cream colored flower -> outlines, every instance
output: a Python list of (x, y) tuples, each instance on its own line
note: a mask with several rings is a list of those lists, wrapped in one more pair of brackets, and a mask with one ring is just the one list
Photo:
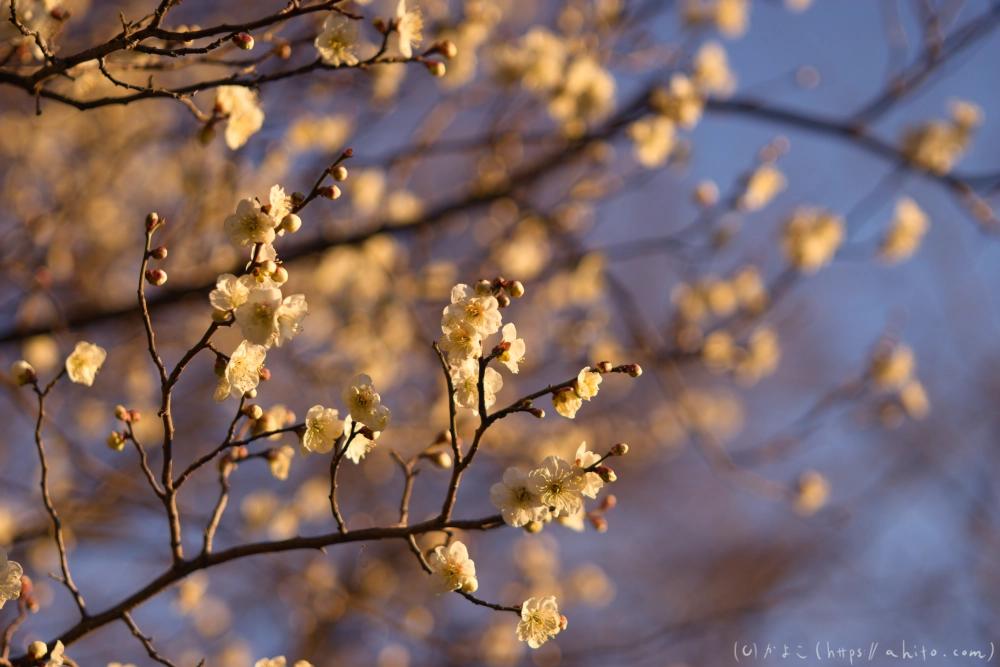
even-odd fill
[(583, 503), (581, 495), (584, 485), (584, 480), (569, 463), (557, 456), (549, 456), (543, 461), (542, 466), (529, 474), (529, 479), (542, 504), (550, 509), (554, 516), (562, 514), (571, 515), (578, 511)]
[(580, 509), (572, 515), (561, 515), (555, 518), (556, 522), (576, 532), (583, 532), (585, 529), (585, 522), (587, 515), (582, 505)]
[(718, 41), (708, 41), (700, 47), (694, 57), (693, 68), (693, 82), (696, 87), (705, 94), (713, 94), (723, 97), (728, 97), (736, 88), (736, 78), (729, 67), (726, 51)]
[[(369, 439), (359, 430), (354, 435), (352, 439), (350, 437), (343, 455), (357, 465), (376, 445), (375, 439), (380, 435), (380, 431), (373, 431), (373, 439)], [(349, 414), (344, 421), (344, 428), (347, 433), (351, 433), (353, 421)]]
[(22, 588), (22, 583), (23, 569), (19, 563), (9, 560), (5, 551), (0, 547), (0, 608), (4, 607), (4, 602), (19, 599)]
[(216, 287), (209, 295), (210, 304), (216, 309), (222, 311), (228, 311), (233, 310), (247, 301), (251, 287), (249, 283), (254, 279), (250, 276), (238, 277), (232, 274), (221, 274), (217, 280)]
[(583, 481), (579, 492), (583, 495), (592, 498), (596, 498), (597, 494), (604, 485), (603, 481), (598, 474), (591, 472), (585, 472), (584, 469), (593, 465), (599, 462), (602, 458), (597, 454), (586, 450), (586, 442), (582, 442), (575, 454), (574, 467), (574, 471)]
[(286, 445), (277, 450), (268, 460), (269, 466), (272, 474), (276, 479), (284, 481), (288, 477), (291, 461), (294, 456), (295, 451), (293, 447)]
[(869, 371), (873, 381), (879, 389), (887, 391), (897, 391), (901, 389), (910, 381), (914, 374), (916, 366), (913, 351), (909, 346), (899, 343), (880, 350), (873, 357)]
[(326, 20), (323, 31), (316, 39), (314, 43), (325, 65), (338, 66), (344, 65), (353, 66), (358, 64), (358, 59), (354, 53), (355, 44), (358, 30), (356, 22), (340, 14), (333, 13)]
[(726, 37), (733, 39), (743, 36), (749, 28), (749, 22), (750, 0), (716, 0), (715, 9), (715, 23), (720, 32)]
[(519, 640), (524, 641), (532, 648), (536, 649), (565, 628), (565, 617), (560, 616), (554, 595), (540, 598), (530, 598), (521, 605), (521, 619), (517, 627), (517, 636)]
[(510, 467), (505, 471), (502, 482), (495, 483), (490, 490), (490, 499), (492, 504), (501, 511), (505, 523), (514, 527), (520, 527), (532, 521), (542, 520), (548, 513), (548, 507), (543, 505), (528, 474), (514, 467)]
[(287, 340), (292, 338), (303, 330), (300, 323), (308, 313), (308, 307), (303, 294), (294, 294), (283, 299), (277, 312), (277, 330), (274, 344), (279, 347)]
[(320, 405), (311, 408), (307, 413), (305, 423), (306, 428), (300, 442), (301, 450), (304, 457), (310, 452), (323, 453), (331, 452), (338, 439), (345, 433), (345, 423), (338, 418), (339, 412), (334, 409), (327, 409)]
[(560, 415), (570, 419), (574, 419), (577, 412), (582, 405), (582, 400), (573, 389), (567, 388), (552, 393), (553, 406)]
[(233, 398), (240, 399), (247, 392), (257, 387), (260, 376), (260, 369), (264, 362), (266, 354), (266, 348), (244, 340), (232, 355), (226, 367), (224, 380), (230, 385), (230, 394)]
[(396, 12), (398, 40), (398, 50), (402, 56), (410, 59), (413, 55), (413, 47), (419, 46), (423, 38), (422, 34), (423, 20), (419, 8), (415, 8), (409, 11), (406, 10), (406, 0), (399, 0)]
[(216, 92), (215, 108), (221, 114), (228, 116), (227, 124), (225, 132), (225, 140), (228, 147), (234, 150), (244, 145), (248, 139), (262, 127), (264, 115), (260, 108), (256, 93), (248, 88), (241, 86), (220, 86)]
[[(271, 189), (269, 193), (269, 201), (270, 209), (268, 213), (279, 225), (284, 218), (291, 212), (291, 197), (286, 195), (283, 188), (276, 184)], [(279, 236), (283, 234), (283, 229), (276, 232)]]
[(232, 388), (226, 376), (222, 375), (213, 394), (213, 400), (218, 403), (224, 402), (228, 398), (229, 398), (232, 392)]
[(519, 370), (518, 364), (523, 360), (526, 350), (526, 346), (524, 340), (517, 337), (516, 328), (513, 323), (508, 323), (503, 327), (502, 334), (503, 332), (502, 342), (506, 343), (510, 343), (510, 348), (499, 355), (498, 360), (509, 368), (511, 372), (517, 374)]
[(899, 392), (899, 400), (905, 410), (910, 417), (915, 420), (922, 420), (929, 414), (930, 408), (930, 402), (922, 384), (917, 380), (913, 379), (906, 383)]
[(279, 334), (278, 313), (282, 303), (282, 294), (278, 288), (252, 290), (246, 301), (235, 310), (235, 321), (240, 325), (244, 338), (251, 343), (269, 348), (274, 344)]
[(581, 399), (589, 401), (592, 398), (597, 395), (602, 379), (601, 373), (594, 371), (588, 366), (581, 370), (574, 385), (574, 389), (576, 393)]
[(428, 560), (433, 571), (431, 588), (436, 594), (440, 594), (456, 590), (467, 593), (474, 593), (478, 588), (474, 562), (469, 558), (466, 546), (461, 541), (455, 541), (448, 547), (438, 546)]
[[(469, 358), (457, 364), (451, 364), (451, 371), (455, 393), (455, 401), (458, 405), (473, 410), (473, 414), (478, 414), (479, 404), (478, 379), (479, 369), (479, 361), (473, 358)], [(494, 369), (486, 367), (484, 377), (484, 398), (485, 406), (488, 410), (496, 402), (496, 394), (503, 386), (502, 376)]]
[(439, 346), (452, 362), (456, 362), (469, 358), (479, 358), (482, 354), (482, 337), (478, 330), (470, 322), (455, 322), (454, 326), (450, 327), (439, 339)]
[(34, 368), (25, 360), (18, 360), (11, 366), (11, 375), (18, 386), (23, 386), (30, 383), (37, 378)]
[(880, 246), (879, 252), (880, 256), (884, 261), (892, 263), (903, 261), (912, 256), (918, 249), (929, 227), (929, 221), (923, 210), (909, 197), (902, 197), (897, 202), (895, 209), (894, 216), (889, 229)]
[(278, 656), (272, 659), (264, 658), (255, 663), (254, 667), (286, 667), (286, 658), (283, 656)]
[(794, 503), (795, 511), (803, 516), (812, 515), (825, 505), (829, 497), (830, 485), (824, 477), (815, 471), (807, 471), (799, 478), (798, 493)]
[(808, 274), (815, 273), (831, 262), (836, 252), (844, 241), (844, 219), (835, 213), (816, 208), (799, 208), (786, 226), (782, 242), (785, 255), (793, 268)]
[(464, 284), (458, 284), (452, 289), (451, 298), (451, 304), (443, 310), (442, 331), (446, 333), (461, 323), (466, 323), (472, 326), (483, 338), (495, 333), (499, 330), (502, 323), (502, 318), (497, 299), (491, 295), (480, 296), (473, 292)]
[(785, 189), (787, 182), (784, 175), (772, 163), (764, 163), (751, 176), (748, 181), (746, 191), (739, 199), (738, 204), (742, 210), (750, 212), (758, 210), (766, 206), (778, 194)]
[(237, 248), (242, 248), (258, 243), (269, 244), (273, 242), (275, 237), (275, 232), (278, 222), (269, 215), (263, 212), (259, 203), (254, 198), (242, 199), (238, 204), (236, 212), (225, 219), (224, 226), (229, 235), (232, 245)]
[(662, 167), (666, 164), (674, 147), (675, 128), (673, 121), (663, 115), (653, 114), (644, 117), (632, 123), (627, 130), (627, 134), (633, 141), (633, 153), (637, 162), (644, 167), (651, 169)]
[(68, 376), (72, 382), (88, 386), (92, 386), (97, 373), (106, 359), (107, 354), (105, 350), (97, 345), (81, 341), (77, 343), (74, 350), (66, 359), (65, 366)]
[[(597, 123), (607, 117), (615, 108), (616, 82), (614, 76), (590, 56), (580, 56), (571, 63), (567, 70), (562, 88), (549, 104), (549, 112), (550, 116), (576, 130), (573, 125)], [(579, 130), (572, 133), (579, 134)]]
[(684, 129), (694, 129), (701, 117), (704, 105), (704, 101), (692, 81), (682, 73), (676, 73), (671, 77), (669, 89), (656, 89), (651, 96), (650, 104), (654, 109), (671, 120)]
[(66, 664), (65, 661), (66, 657), (64, 644), (60, 641), (57, 641), (50, 653), (47, 667), (61, 667)]
[(342, 394), (342, 398), (350, 413), (351, 418), (355, 421), (363, 424), (373, 431), (383, 431), (387, 426), (391, 417), (389, 409), (381, 405), (379, 394), (375, 391), (371, 377), (365, 374), (359, 374), (353, 378)]

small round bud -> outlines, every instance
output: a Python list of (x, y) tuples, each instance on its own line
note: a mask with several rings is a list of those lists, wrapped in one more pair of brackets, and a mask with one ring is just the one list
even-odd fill
[(568, 626), (568, 620), (565, 615), (559, 614), (559, 625), (560, 631), (565, 631)]
[(147, 270), (145, 274), (146, 279), (151, 285), (160, 286), (167, 282), (167, 275), (165, 271), (158, 269)]
[(250, 399), (252, 399), (256, 398), (257, 394), (257, 390), (255, 389), (251, 389), (246, 392), (245, 391), (244, 397)]
[(247, 33), (240, 33), (233, 36), (231, 41), (243, 50), (252, 50), (255, 43), (253, 37)]
[(591, 514), (587, 516), (596, 530), (601, 533), (606, 532), (608, 527), (608, 522), (606, 518), (598, 514)]
[(68, 11), (61, 7), (55, 7), (50, 10), (50, 17), (57, 21), (63, 21), (69, 18), (70, 15)]
[(114, 414), (116, 418), (122, 421), (128, 421), (130, 417), (129, 412), (123, 405), (117, 405), (114, 410)]
[(198, 142), (204, 145), (209, 144), (214, 138), (216, 133), (214, 128), (210, 123), (199, 128), (197, 135)]
[(224, 376), (227, 366), (227, 360), (222, 357), (217, 356), (214, 364), (214, 371), (216, 375), (220, 377)]
[(507, 281), (503, 277), (499, 276), (491, 282), (491, 287), (494, 294), (498, 294), (503, 288)]
[(476, 293), (482, 296), (491, 295), (493, 291), (492, 283), (489, 280), (483, 279), (476, 282), (474, 286), (474, 289)]
[(519, 281), (508, 281), (504, 286), (504, 289), (511, 298), (520, 298), (524, 293), (524, 285)]
[(434, 444), (452, 444), (452, 439), (450, 431), (443, 431), (439, 433), (434, 442)]
[(277, 45), (274, 49), (274, 53), (282, 60), (287, 60), (291, 55), (292, 51), (290, 45), (286, 43)]
[(35, 371), (29, 363), (23, 360), (19, 360), (12, 365), (11, 370), (11, 374), (18, 386), (23, 386), (37, 382), (37, 376)]
[[(39, 660), (45, 656), (48, 652), (47, 645), (41, 641), (33, 641), (29, 647), (28, 652), (34, 659)], [(23, 593), (23, 586), (22, 591)]]
[(21, 592), (22, 596), (27, 596), (32, 594), (33, 588), (33, 583), (31, 579), (28, 575), (22, 575), (21, 580), (22, 588)]
[(346, 148), (342, 155), (345, 158), (350, 158), (354, 156), (353, 148), (348, 147), (350, 148)]
[(453, 462), (450, 454), (445, 451), (439, 451), (427, 455), (426, 457), (436, 466), (443, 469), (451, 468)]
[(300, 217), (293, 213), (289, 213), (280, 222), (279, 228), (291, 233), (297, 232), (302, 227), (302, 221)]
[(296, 206), (300, 205), (305, 199), (305, 195), (303, 193), (296, 191), (291, 194), (290, 196), (292, 204)]
[(497, 298), (499, 308), (505, 308), (509, 306), (511, 302), (509, 297), (505, 294), (501, 294), (495, 298)]
[(214, 310), (211, 316), (212, 320), (217, 323), (222, 323), (226, 322), (229, 318), (229, 311)]
[(276, 430), (280, 427), (275, 418), (270, 412), (266, 412), (258, 419), (254, 420), (251, 426), (251, 432), (255, 435), (270, 432)]
[(436, 77), (443, 77), (446, 73), (446, 67), (444, 63), (439, 61), (429, 60), (425, 62), (425, 66), (430, 74)]
[(325, 198), (332, 200), (336, 200), (341, 196), (341, 192), (339, 187), (335, 186), (324, 186), (319, 189), (319, 195)]
[(155, 212), (151, 212), (146, 216), (145, 223), (147, 231), (151, 231), (159, 226), (160, 220), (159, 216)]
[(478, 580), (475, 576), (470, 578), (468, 578), (461, 588), (460, 591), (464, 593), (475, 593), (478, 589)]
[(372, 22), (373, 27), (382, 34), (385, 34), (387, 27), (385, 21), (379, 17), (375, 17)]
[(531, 521), (524, 525), (525, 532), (533, 534), (539, 532), (543, 529), (544, 525), (541, 521)]
[(625, 366), (625, 371), (630, 377), (636, 378), (642, 375), (642, 370), (640, 366), (636, 364), (630, 364)]
[(613, 446), (610, 450), (613, 456), (621, 456), (625, 455), (628, 451), (628, 445), (624, 443), (618, 443)]
[(272, 276), (277, 269), (277, 264), (272, 260), (266, 260), (260, 264), (259, 268), (261, 272), (264, 276)]
[(165, 259), (168, 255), (168, 251), (166, 247), (161, 246), (156, 248), (150, 252), (150, 258), (157, 260), (161, 260)]
[(532, 415), (539, 419), (545, 418), (545, 411), (539, 408), (531, 408), (529, 411)]
[(271, 378), (271, 373), (269, 369), (263, 366), (259, 371), (259, 379), (262, 381), (269, 381)]
[(603, 374), (610, 373), (613, 367), (610, 361), (600, 361), (595, 367), (597, 371)]
[(255, 420), (260, 419), (263, 415), (263, 409), (259, 405), (255, 404), (249, 404), (244, 407), (242, 412), (246, 416), (251, 419)]
[(128, 410), (129, 418), (128, 420), (133, 423), (137, 423), (141, 421), (141, 413), (137, 410), (132, 409)]
[(605, 511), (609, 510), (613, 508), (617, 505), (617, 498), (613, 494), (609, 494), (605, 496), (600, 507), (600, 511)]
[(435, 50), (447, 58), (451, 59), (457, 56), (458, 50), (457, 46), (451, 41), (443, 40), (445, 41), (438, 42), (435, 46)]
[(106, 443), (109, 448), (118, 451), (122, 451), (125, 445), (125, 439), (123, 435), (113, 430), (106, 439)]
[(609, 483), (615, 482), (617, 478), (613, 470), (606, 466), (602, 465), (596, 468), (594, 472), (598, 474), (604, 482)]
[(348, 170), (343, 165), (339, 165), (329, 171), (334, 180), (341, 182), (346, 180), (348, 176)]
[(282, 266), (278, 266), (274, 273), (271, 276), (273, 281), (280, 284), (287, 282), (288, 278), (288, 273), (286, 269)]

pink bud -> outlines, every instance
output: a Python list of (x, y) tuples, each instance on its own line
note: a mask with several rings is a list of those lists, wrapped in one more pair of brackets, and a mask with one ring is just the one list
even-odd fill
[(325, 186), (320, 188), (318, 192), (320, 196), (332, 200), (338, 199), (341, 195), (341, 191), (338, 187), (334, 185), (335, 186)]
[(602, 465), (597, 467), (594, 471), (599, 475), (604, 482), (609, 483), (615, 482), (617, 478), (613, 470), (606, 466)]
[(167, 275), (165, 271), (158, 269), (153, 270), (147, 270), (145, 274), (146, 281), (155, 286), (161, 286), (167, 282)]
[(603, 374), (610, 373), (613, 367), (610, 361), (602, 361), (597, 364), (595, 368), (599, 372)]
[(240, 33), (232, 37), (232, 42), (240, 48), (244, 50), (251, 50), (254, 46), (254, 40), (252, 36), (247, 33)]
[(614, 445), (610, 450), (613, 456), (621, 456), (625, 455), (628, 451), (628, 445), (624, 443), (620, 443)]
[(156, 248), (150, 252), (150, 257), (156, 260), (162, 260), (166, 258), (168, 254), (168, 251), (166, 247), (161, 246)]

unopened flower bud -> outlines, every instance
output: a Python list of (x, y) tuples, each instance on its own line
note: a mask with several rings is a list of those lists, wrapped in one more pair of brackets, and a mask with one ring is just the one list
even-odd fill
[(437, 43), (434, 48), (438, 52), (447, 58), (451, 59), (457, 56), (458, 50), (457, 46), (453, 42), (446, 40)]
[(541, 521), (531, 521), (524, 525), (525, 532), (534, 534), (539, 532), (543, 529), (544, 525)]
[(129, 413), (127, 409), (122, 405), (117, 405), (114, 410), (114, 414), (116, 418), (122, 421), (129, 421)]
[(47, 645), (41, 641), (33, 641), (29, 647), (28, 652), (34, 659), (39, 660), (45, 656), (48, 652)]
[(106, 439), (106, 443), (109, 448), (121, 452), (125, 445), (125, 439), (123, 435), (113, 430)]
[(24, 360), (19, 360), (12, 365), (11, 370), (11, 374), (18, 386), (24, 386), (36, 382), (37, 378), (36, 372), (30, 364)]
[(624, 367), (625, 372), (630, 376), (634, 378), (641, 376), (642, 370), (640, 366), (636, 364), (629, 364)]
[(333, 179), (339, 182), (345, 181), (348, 177), (348, 170), (343, 165), (339, 165), (329, 171)]
[(541, 419), (545, 417), (545, 411), (539, 408), (532, 408), (528, 411), (535, 417)]
[(504, 286), (504, 289), (511, 298), (520, 298), (524, 293), (524, 285), (519, 281), (508, 281)]
[(612, 509), (617, 505), (617, 501), (616, 497), (612, 494), (607, 494), (604, 498), (600, 506), (600, 511), (606, 511)]
[(207, 124), (199, 128), (197, 136), (199, 142), (204, 145), (208, 144), (215, 138), (215, 131), (214, 126), (210, 124)]
[(625, 455), (628, 451), (628, 445), (624, 443), (618, 443), (613, 446), (610, 451), (613, 456), (621, 456)]
[(341, 192), (338, 186), (332, 185), (334, 186), (324, 186), (319, 189), (319, 195), (325, 198), (332, 200), (336, 200), (341, 196)]
[(497, 276), (491, 283), (491, 289), (494, 294), (498, 294), (503, 288), (507, 281), (503, 277)]
[(282, 60), (287, 60), (291, 55), (292, 51), (290, 45), (286, 43), (278, 44), (274, 49), (274, 53)]
[(290, 233), (295, 233), (301, 228), (302, 224), (301, 218), (296, 214), (290, 213), (281, 220), (280, 228)]
[(443, 77), (446, 73), (446, 65), (442, 62), (433, 60), (425, 61), (425, 65), (430, 74), (436, 77)]
[(225, 375), (225, 371), (228, 363), (227, 360), (220, 356), (217, 356), (214, 365), (214, 371), (217, 376), (221, 377)]
[(141, 414), (138, 410), (132, 409), (128, 409), (128, 421), (135, 423), (139, 423), (141, 420)]
[(497, 344), (493, 349), (493, 354), (499, 354), (510, 350), (511, 342), (507, 341), (502, 342)]
[(380, 17), (375, 17), (372, 22), (373, 27), (382, 34), (385, 34), (387, 27), (385, 21)]
[(57, 21), (63, 21), (69, 18), (70, 15), (68, 11), (61, 7), (55, 7), (50, 10), (50, 17)]
[(157, 260), (162, 260), (166, 258), (168, 254), (168, 251), (166, 247), (160, 246), (150, 252), (150, 258)]
[(606, 466), (602, 465), (596, 468), (594, 472), (598, 474), (605, 483), (610, 483), (615, 482), (617, 478), (613, 470)]
[(303, 193), (296, 191), (291, 194), (290, 197), (292, 204), (296, 206), (300, 205), (305, 199), (305, 195)]
[(271, 373), (269, 369), (263, 366), (259, 371), (259, 379), (262, 381), (269, 381), (271, 378)]
[(353, 148), (347, 147), (341, 155), (345, 158), (350, 158), (354, 156)]
[(595, 367), (597, 371), (603, 374), (610, 373), (613, 367), (610, 361), (600, 361)]
[(252, 36), (247, 33), (240, 33), (233, 36), (231, 41), (243, 50), (251, 50), (254, 46), (254, 40)]
[(376, 436), (373, 430), (367, 426), (363, 426), (359, 429), (358, 434), (370, 440), (374, 440)]
[(492, 294), (493, 290), (492, 284), (489, 280), (483, 279), (476, 282), (474, 288), (475, 292), (481, 296), (484, 296)]
[(272, 276), (277, 269), (277, 264), (272, 260), (266, 260), (259, 265), (262, 274), (266, 276)]
[(560, 631), (565, 631), (568, 626), (568, 620), (565, 615), (559, 614), (559, 625)]
[(145, 221), (146, 229), (149, 231), (151, 231), (158, 227), (160, 221), (159, 216), (154, 212), (150, 212), (146, 217)]
[(608, 522), (606, 518), (598, 514), (591, 514), (587, 516), (591, 522), (593, 526), (598, 532), (602, 533), (607, 531), (608, 526)]
[(33, 588), (33, 583), (31, 579), (28, 575), (22, 575), (21, 580), (22, 587), (21, 592), (22, 597), (31, 595)]
[(249, 404), (244, 407), (242, 412), (246, 416), (251, 419), (256, 420), (261, 418), (263, 414), (263, 409), (259, 405), (255, 404)]
[(145, 274), (146, 279), (151, 285), (160, 286), (167, 282), (167, 276), (166, 272), (160, 269), (154, 269), (150, 270), (147, 270)]
[(439, 433), (434, 442), (434, 444), (452, 444), (452, 439), (450, 431), (443, 431)]
[(505, 308), (509, 306), (511, 302), (509, 297), (505, 294), (501, 294), (495, 298), (497, 298), (499, 308)]
[(462, 593), (475, 593), (478, 589), (478, 580), (475, 576), (467, 579), (460, 589)]
[(214, 310), (211, 316), (212, 320), (217, 323), (222, 323), (226, 322), (229, 318), (229, 312), (220, 310)]
[(452, 457), (447, 451), (438, 451), (427, 455), (427, 458), (436, 466), (443, 469), (449, 469), (452, 465)]
[(250, 399), (252, 399), (256, 398), (257, 394), (257, 390), (255, 389), (251, 389), (246, 392), (245, 391), (244, 397)]

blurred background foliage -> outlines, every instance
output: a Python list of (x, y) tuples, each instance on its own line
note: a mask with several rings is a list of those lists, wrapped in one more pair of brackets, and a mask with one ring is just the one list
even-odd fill
[[(161, 436), (158, 383), (134, 300), (146, 212), (165, 217), (167, 286), (149, 289), (161, 356), (174, 363), (201, 336), (212, 313), (206, 295), (218, 274), (242, 268), (221, 224), (245, 196), (264, 198), (273, 184), (305, 192), (347, 146), (354, 150), (342, 199), (311, 204), (302, 230), (275, 243), (310, 311), (301, 337), (267, 357), (272, 376), (256, 400), (266, 409), (283, 404), (300, 418), (316, 403), (340, 408), (340, 390), (356, 372), (370, 374), (394, 421), (361, 466), (343, 470), (341, 507), (350, 528), (394, 524), (403, 479), (388, 450), (410, 456), (432, 443), (448, 421), (445, 388), (432, 344), (452, 285), (498, 275), (522, 281), (528, 292), (504, 313), (528, 344), (521, 374), (504, 378), (501, 405), (602, 360), (643, 365), (639, 381), (611, 378), (573, 420), (516, 416), (495, 425), (459, 493), (460, 518), (492, 514), (487, 491), (509, 465), (533, 467), (548, 453), (571, 459), (582, 440), (596, 451), (626, 441), (605, 534), (552, 524), (533, 536), (509, 529), (461, 536), (476, 561), (482, 597), (513, 605), (532, 595), (556, 595), (571, 622), (557, 640), (532, 653), (514, 637), (515, 618), (432, 593), (405, 544), (379, 543), (250, 558), (192, 576), (140, 608), (134, 617), (177, 664), (242, 667), (279, 652), (318, 665), (701, 665), (728, 660), (734, 641), (797, 645), (910, 641), (984, 648), (1000, 612), (991, 591), (1000, 573), (996, 508), (997, 222), (991, 208), (1000, 185), (997, 74), (1000, 4), (983, 0), (547, 0), (421, 0), (425, 49), (440, 38), (458, 46), (442, 79), (417, 64), (388, 64), (281, 79), (259, 87), (263, 126), (235, 151), (174, 99), (154, 99), (84, 111), (50, 100), (0, 86), (0, 326), (5, 360), (27, 359), (47, 381), (79, 339), (98, 343), (110, 353), (93, 388), (61, 385), (51, 399), (47, 427), (54, 499), (67, 524), (74, 575), (92, 610), (114, 605), (169, 565), (166, 523), (129, 450), (117, 454), (103, 446), (118, 402), (143, 413), (137, 435), (149, 447)], [(4, 376), (0, 418), (0, 542), (34, 579), (41, 609), (17, 636), (16, 655), (33, 639), (49, 640), (77, 620), (67, 592), (45, 576), (59, 568), (37, 487), (32, 402)], [(217, 545), (332, 531), (325, 466), (296, 457), (284, 482), (256, 460), (240, 465)], [(186, 462), (221, 443), (233, 409), (211, 402), (216, 379), (208, 355), (196, 359), (174, 396), (177, 457)], [(153, 10), (149, 1), (65, 0), (58, 52), (77, 53)], [(259, 74), (312, 62), (325, 15), (319, 12), (255, 34)], [(168, 69), (158, 57), (129, 51), (107, 59), (111, 73), (137, 85), (180, 86), (238, 71), (209, 61)], [(168, 28), (237, 23), (278, 11), (279, 2), (183, 2), (167, 15)], [(148, 660), (123, 624), (111, 624), (68, 651), (81, 666)], [(180, 497), (186, 542), (197, 543), (218, 491), (217, 475), (205, 469)], [(47, 85), (84, 100), (126, 94), (90, 61)], [(429, 466), (417, 479), (411, 517), (434, 516), (449, 475)], [(344, 4), (366, 18), (359, 25), (359, 57), (371, 56), (381, 41), (370, 20), (395, 14), (395, 1)], [(0, 55), (8, 72), (39, 67), (32, 47), (6, 25)], [(229, 353), (242, 338), (222, 329), (215, 343)], [(211, 114), (215, 92), (192, 97), (202, 114)], [(215, 54), (225, 61), (248, 57), (228, 45)], [(459, 431), (468, 439), (475, 424), (463, 409)]]

